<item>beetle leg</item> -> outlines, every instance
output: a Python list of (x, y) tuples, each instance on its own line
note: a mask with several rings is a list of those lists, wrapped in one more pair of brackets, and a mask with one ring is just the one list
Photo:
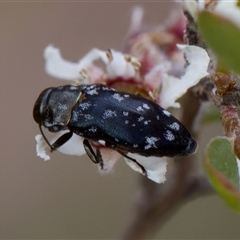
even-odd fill
[(102, 171), (103, 169), (103, 164), (104, 166), (103, 161), (101, 153), (99, 149), (96, 150), (97, 156), (97, 160), (101, 168)]
[(124, 157), (132, 161), (140, 167), (142, 171), (142, 174), (145, 176), (147, 176), (147, 174), (146, 170), (141, 164), (137, 162), (138, 161), (130, 157), (126, 154), (120, 150), (116, 149), (115, 150), (119, 153)]
[(143, 175), (146, 176), (147, 176), (147, 173), (145, 168), (139, 163), (134, 159), (128, 156), (122, 151), (116, 148), (116, 146), (108, 142), (107, 143), (106, 141), (105, 146), (114, 150), (121, 154), (122, 156), (127, 158), (128, 159), (132, 161), (141, 168), (142, 172)]
[(62, 146), (64, 144), (72, 137), (73, 133), (74, 132), (68, 132), (64, 134), (57, 139), (51, 146), (51, 152)]
[(96, 154), (93, 149), (88, 140), (86, 139), (83, 140), (83, 145), (86, 152), (88, 156), (93, 162), (94, 163), (98, 163)]
[(94, 151), (91, 145), (87, 139), (84, 139), (83, 141), (83, 145), (86, 152), (88, 156), (92, 161), (92, 162), (96, 164), (100, 164), (101, 169), (103, 169), (103, 162), (100, 150), (98, 149), (96, 150), (96, 154)]

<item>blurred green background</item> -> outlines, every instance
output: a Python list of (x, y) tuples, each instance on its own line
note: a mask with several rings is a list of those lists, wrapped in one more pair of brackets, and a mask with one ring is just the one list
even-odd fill
[[(39, 2), (24, 3), (10, 2), (0, 3), (0, 73), (1, 77), (0, 96), (1, 119), (0, 130), (0, 239), (61, 239), (113, 239), (117, 238), (134, 214), (133, 202), (138, 192), (138, 182), (140, 175), (129, 168), (123, 161), (119, 161), (113, 174), (105, 176), (100, 176), (95, 165), (85, 156), (81, 158), (54, 153), (50, 161), (46, 162), (35, 156), (35, 143), (34, 136), (40, 132), (32, 117), (32, 107), (40, 91), (47, 87), (60, 85), (65, 83), (52, 78), (45, 73), (44, 68), (43, 51), (46, 45), (51, 43), (60, 48), (64, 57), (72, 61), (76, 61), (92, 48), (97, 47), (104, 50), (110, 48), (121, 49), (122, 42), (129, 25), (131, 9), (137, 4), (141, 4), (145, 10), (145, 22), (149, 24), (156, 24), (161, 22), (168, 16), (171, 5), (171, 1), (147, 2), (86, 2)], [(240, 238), (240, 217), (226, 207), (222, 201), (216, 196), (209, 196), (186, 203), (164, 226), (157, 234), (155, 238), (210, 239), (220, 239)], [(211, 125), (204, 129), (202, 134), (209, 133), (213, 136), (221, 131), (220, 124), (217, 128)], [(207, 137), (202, 138), (202, 145), (206, 145)]]

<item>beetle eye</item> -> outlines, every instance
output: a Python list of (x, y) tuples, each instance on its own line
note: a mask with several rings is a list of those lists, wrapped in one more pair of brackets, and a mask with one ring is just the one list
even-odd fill
[(39, 96), (35, 103), (33, 110), (33, 117), (36, 122), (42, 126), (44, 121), (45, 115), (44, 111), (48, 104), (47, 103), (49, 94), (50, 94), (53, 89), (54, 88), (49, 88), (45, 90), (39, 95)]
[(47, 128), (48, 128), (52, 127), (54, 123), (53, 122), (53, 115), (51, 110), (47, 107), (46, 107), (43, 112), (42, 115), (42, 125), (46, 127)]

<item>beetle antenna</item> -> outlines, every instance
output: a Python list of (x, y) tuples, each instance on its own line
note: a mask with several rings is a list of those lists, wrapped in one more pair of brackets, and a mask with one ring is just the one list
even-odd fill
[(41, 129), (41, 125), (39, 125), (39, 128), (42, 135), (48, 146), (50, 147), (51, 151), (55, 150), (54, 149), (48, 140), (43, 132), (42, 127)]

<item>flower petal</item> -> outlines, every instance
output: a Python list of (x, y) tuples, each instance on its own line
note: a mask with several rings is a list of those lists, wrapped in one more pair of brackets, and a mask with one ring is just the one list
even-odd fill
[(88, 66), (97, 60), (101, 60), (106, 66), (106, 72), (107, 78), (114, 78), (118, 76), (127, 77), (135, 76), (135, 68), (133, 62), (137, 62), (137, 58), (131, 57), (129, 61), (126, 60), (125, 55), (118, 51), (111, 49), (108, 51), (103, 51), (96, 48), (94, 48), (88, 52), (79, 62), (79, 68), (80, 72), (83, 69), (87, 70)]
[(44, 159), (44, 161), (50, 160), (50, 156), (46, 154), (45, 148), (46, 150), (47, 145), (42, 135), (40, 134), (39, 134), (35, 136), (35, 139), (37, 143), (36, 144), (36, 150), (37, 156), (38, 156), (43, 159)]
[(170, 71), (171, 67), (171, 63), (167, 61), (163, 62), (162, 62), (159, 64), (154, 66), (145, 76), (145, 82), (149, 87), (149, 88), (154, 90), (155, 89), (159, 89), (159, 86), (161, 86), (162, 79), (165, 73), (169, 71)]
[(204, 49), (196, 46), (181, 45), (177, 45), (179, 49), (183, 50), (185, 54), (186, 60), (188, 64), (185, 70), (185, 74), (179, 78), (169, 75), (165, 74), (163, 78), (162, 85), (162, 89), (160, 95), (160, 105), (164, 108), (172, 107), (179, 108), (180, 104), (175, 101), (182, 96), (189, 88), (195, 85), (204, 77), (208, 75), (208, 71), (207, 71), (210, 58), (207, 53)]
[(197, 1), (181, 0), (182, 4), (185, 11), (188, 11), (195, 20), (196, 20), (199, 11), (205, 10), (209, 10), (222, 16), (228, 19), (240, 27), (240, 8), (237, 0), (233, 0), (229, 1), (224, 0), (212, 1), (212, 4), (210, 0)]
[(219, 0), (217, 3), (216, 8), (215, 6), (214, 12), (215, 12), (228, 19), (234, 23), (239, 27), (240, 27), (240, 8), (237, 4), (237, 0), (233, 1)]
[(73, 80), (78, 79), (82, 76), (79, 74), (79, 70), (78, 63), (73, 63), (69, 61), (64, 60), (61, 55), (60, 50), (51, 45), (49, 45), (45, 48), (44, 52), (45, 64), (45, 69), (48, 74), (54, 77), (65, 80)]
[(197, 1), (182, 0), (179, 2), (182, 2), (183, 10), (189, 12), (192, 17), (196, 20), (197, 16), (197, 15), (199, 8)]
[[(75, 134), (73, 134), (73, 136), (63, 145), (56, 150), (58, 151), (65, 154), (72, 155), (81, 156), (85, 154), (85, 150), (83, 146), (83, 138)], [(54, 137), (51, 141), (51, 144), (56, 141), (59, 137), (69, 131), (60, 131), (60, 133)]]
[[(157, 183), (162, 183), (166, 180), (167, 164), (167, 158), (153, 157), (146, 157), (135, 154), (129, 153), (128, 156), (137, 160), (138, 163), (142, 165), (145, 169), (147, 173), (147, 177), (151, 180)], [(135, 171), (142, 173), (142, 169), (136, 164), (132, 161), (126, 158), (124, 158), (127, 164)]]
[(118, 159), (121, 158), (121, 155), (117, 152), (111, 149), (107, 148), (101, 148), (101, 154), (103, 161), (103, 169), (100, 168), (100, 164), (99, 167), (99, 171), (101, 174), (105, 174), (112, 173), (114, 172), (113, 168)]
[(240, 160), (236, 157), (237, 164), (238, 168), (239, 176), (239, 186), (240, 184)]
[[(64, 154), (81, 156), (86, 153), (85, 152), (83, 145), (83, 138), (75, 134), (73, 134), (73, 136), (63, 145), (56, 150)], [(37, 156), (38, 156), (46, 161), (46, 160), (50, 160), (50, 156), (46, 154), (46, 148), (48, 148), (48, 146), (43, 137), (41, 134), (39, 134), (35, 136), (36, 143), (37, 141), (36, 148)], [(50, 142), (51, 144), (55, 142), (58, 138), (68, 131), (60, 131)]]
[(118, 76), (127, 77), (134, 77), (136, 73), (134, 65), (131, 63), (137, 62), (139, 61), (135, 58), (131, 56), (129, 60), (127, 61), (126, 57), (120, 52), (111, 49), (112, 59), (107, 66), (107, 74), (109, 78), (113, 78)]
[[(91, 49), (87, 54), (76, 63), (71, 62), (63, 59), (58, 48), (56, 48), (50, 45), (45, 48), (44, 52), (45, 64), (45, 69), (48, 74), (54, 77), (59, 78), (65, 80), (79, 80), (83, 81), (85, 77), (89, 77), (88, 82), (100, 82), (104, 74), (103, 70), (94, 64), (94, 61), (101, 60), (105, 64), (106, 68), (106, 75), (108, 79), (114, 78), (118, 76), (125, 77), (131, 77), (135, 76), (137, 67), (139, 63), (135, 57), (131, 57), (127, 58), (123, 53), (116, 51), (112, 49), (106, 52), (96, 48)], [(83, 76), (81, 73), (83, 70), (87, 76)]]
[(135, 32), (141, 29), (144, 13), (144, 11), (143, 7), (139, 6), (135, 6), (132, 11), (131, 17), (130, 24), (129, 32)]
[(92, 63), (97, 60), (101, 59), (105, 64), (107, 64), (109, 60), (105, 51), (103, 51), (97, 48), (93, 48), (79, 60), (78, 65), (79, 63), (79, 70), (86, 69), (90, 63)]

